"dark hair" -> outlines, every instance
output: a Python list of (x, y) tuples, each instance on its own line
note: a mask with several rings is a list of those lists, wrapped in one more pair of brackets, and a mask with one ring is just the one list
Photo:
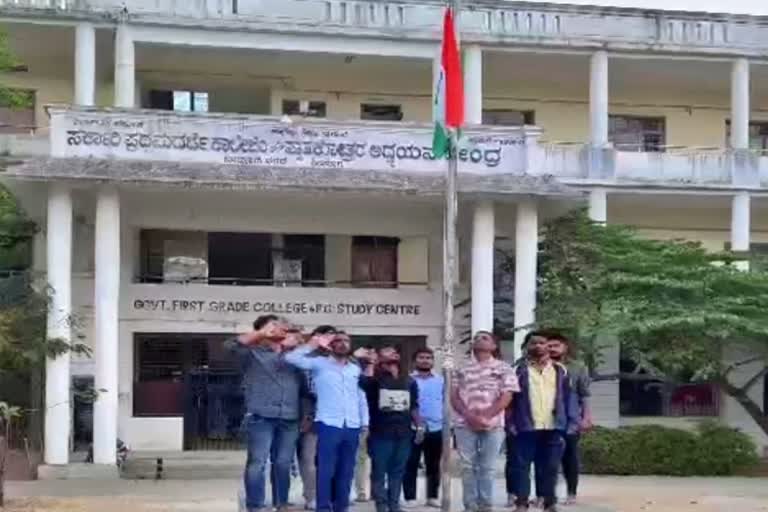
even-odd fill
[(548, 339), (552, 339), (551, 333), (547, 331), (543, 330), (534, 330), (527, 333), (521, 346), (521, 348), (525, 348), (528, 345), (532, 338), (537, 337), (542, 337)]
[(339, 332), (336, 328), (330, 325), (320, 325), (313, 330), (311, 334), (312, 336), (319, 335), (331, 334), (335, 334)]
[(427, 354), (434, 357), (434, 352), (431, 348), (427, 347), (421, 347), (416, 350), (413, 355), (413, 360), (415, 361), (420, 354)]
[(260, 316), (253, 322), (253, 326), (254, 330), (260, 330), (269, 323), (275, 321), (279, 320), (278, 316), (273, 314), (264, 315)]
[(556, 331), (552, 331), (546, 334), (547, 340), (558, 341), (570, 346), (572, 342), (568, 337)]
[(390, 343), (385, 343), (377, 348), (377, 352), (380, 353), (384, 350), (387, 349), (392, 349), (396, 351), (399, 354), (401, 351), (400, 347), (394, 344)]

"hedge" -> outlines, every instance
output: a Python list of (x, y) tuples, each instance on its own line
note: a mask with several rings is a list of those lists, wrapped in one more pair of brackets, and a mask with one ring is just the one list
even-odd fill
[(629, 475), (712, 476), (732, 475), (756, 466), (759, 461), (755, 444), (747, 435), (737, 430), (720, 425), (714, 422), (706, 422), (699, 425), (695, 432), (653, 425), (626, 427), (615, 429), (597, 428), (585, 435), (581, 443), (583, 472), (594, 474)]

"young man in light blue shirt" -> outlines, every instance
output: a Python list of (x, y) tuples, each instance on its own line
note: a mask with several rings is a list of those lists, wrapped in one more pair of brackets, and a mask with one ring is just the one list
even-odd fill
[(423, 431), (417, 431), (403, 482), (403, 492), (407, 509), (416, 505), (417, 485), (417, 476), (422, 453), (425, 461), (427, 481), (427, 505), (433, 507), (440, 507), (438, 497), (440, 478), (440, 464), (442, 453), (443, 407), (444, 389), (444, 381), (442, 376), (433, 372), (434, 362), (434, 352), (428, 348), (420, 348), (415, 353), (413, 358), (415, 369), (412, 376), (418, 386), (419, 406), (419, 414), (423, 424)]
[[(347, 512), (356, 459), (354, 455), (357, 451), (361, 429), (369, 427), (368, 407), (364, 392), (359, 386), (361, 370), (359, 365), (350, 360), (351, 352), (351, 339), (343, 332), (314, 335), (305, 345), (287, 354), (285, 358), (286, 362), (300, 369), (311, 372), (316, 395), (315, 429), (317, 433), (317, 484), (316, 511), (321, 512)], [(317, 357), (312, 353), (319, 349), (329, 353), (329, 357)]]

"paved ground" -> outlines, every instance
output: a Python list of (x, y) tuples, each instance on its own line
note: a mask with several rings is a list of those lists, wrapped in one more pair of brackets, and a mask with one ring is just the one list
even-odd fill
[[(237, 508), (238, 481), (233, 480), (181, 481), (71, 481), (9, 482), (6, 490), (9, 501), (6, 512), (234, 512)], [(562, 508), (564, 512), (768, 512), (768, 478), (704, 478), (584, 477), (582, 505)], [(499, 509), (503, 506), (503, 481), (497, 481)], [(370, 512), (374, 509), (370, 504), (354, 506), (354, 512)], [(455, 503), (460, 503), (459, 484), (455, 482)], [(299, 503), (298, 496), (292, 496)]]

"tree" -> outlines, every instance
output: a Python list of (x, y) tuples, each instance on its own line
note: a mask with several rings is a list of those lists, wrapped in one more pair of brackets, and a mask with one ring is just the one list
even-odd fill
[[(649, 371), (645, 377), (632, 374), (626, 377), (656, 379), (672, 383), (696, 380), (713, 382), (742, 405), (751, 418), (768, 434), (768, 418), (749, 396), (750, 390), (768, 374), (768, 273), (757, 268), (749, 272), (741, 271), (738, 255), (729, 252), (709, 253), (697, 242), (652, 240), (644, 238), (628, 226), (596, 224), (590, 221), (584, 210), (578, 210), (544, 224), (541, 234), (537, 316), (539, 325), (559, 329), (577, 339), (582, 356), (593, 371), (598, 367), (603, 349), (597, 342), (601, 335), (612, 335), (621, 340), (621, 350)], [(735, 380), (734, 370), (755, 362), (761, 367), (744, 381)], [(749, 357), (731, 363), (725, 356), (732, 350), (745, 347), (749, 350)], [(598, 379), (617, 378), (621, 375), (597, 375)]]

